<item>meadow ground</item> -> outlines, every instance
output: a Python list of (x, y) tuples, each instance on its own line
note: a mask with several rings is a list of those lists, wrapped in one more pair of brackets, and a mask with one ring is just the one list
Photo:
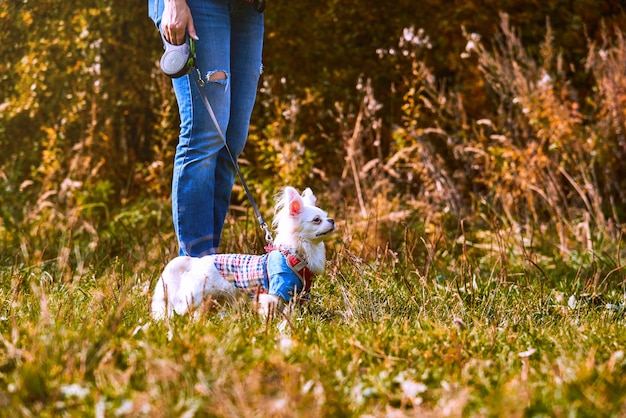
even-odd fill
[(409, 245), (399, 251), (379, 248), (374, 256), (364, 258), (349, 249), (356, 245), (344, 237), (330, 243), (327, 272), (314, 283), (312, 302), (270, 322), (254, 314), (246, 304), (227, 307), (220, 312), (202, 312), (195, 320), (179, 316), (168, 322), (153, 322), (149, 316), (149, 295), (163, 264), (156, 261), (138, 265), (135, 257), (117, 258), (82, 268), (80, 275), (63, 276), (51, 265), (27, 266), (8, 261), (0, 272), (0, 416), (108, 416), (193, 417), (216, 416), (274, 416), (297, 417), (346, 416), (402, 417), (407, 416), (624, 416), (626, 412), (626, 378), (624, 284), (618, 258), (574, 261), (540, 259), (529, 254), (509, 257), (502, 249), (471, 251), (479, 245), (460, 241), (447, 247), (461, 249), (455, 254), (440, 247), (418, 261), (407, 256)]

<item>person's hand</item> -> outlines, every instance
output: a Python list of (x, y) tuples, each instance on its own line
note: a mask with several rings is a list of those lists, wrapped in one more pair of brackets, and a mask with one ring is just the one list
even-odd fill
[(182, 45), (186, 40), (185, 35), (188, 34), (192, 39), (198, 40), (195, 29), (192, 16), (189, 8), (185, 0), (166, 0), (162, 17), (161, 25), (161, 29), (166, 40), (173, 45)]

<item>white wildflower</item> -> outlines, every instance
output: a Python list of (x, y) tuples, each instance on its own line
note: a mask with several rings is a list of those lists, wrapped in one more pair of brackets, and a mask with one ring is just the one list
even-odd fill
[(518, 352), (518, 356), (521, 358), (527, 358), (529, 357), (537, 351), (535, 348), (531, 348), (527, 350), (519, 353)]
[(68, 385), (61, 386), (60, 391), (66, 398), (75, 397), (79, 399), (85, 398), (89, 393), (89, 389), (81, 386), (78, 384), (72, 384)]

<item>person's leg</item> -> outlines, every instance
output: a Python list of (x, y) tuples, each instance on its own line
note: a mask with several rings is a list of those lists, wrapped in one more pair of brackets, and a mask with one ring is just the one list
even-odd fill
[[(235, 159), (243, 150), (247, 139), (250, 120), (257, 92), (257, 87), (262, 68), (262, 53), (264, 30), (264, 22), (263, 15), (253, 10), (250, 4), (240, 0), (231, 0), (231, 58), (230, 89), (232, 99), (230, 117), (226, 134), (227, 143)], [(218, 247), (223, 226), (229, 204), (236, 173), (225, 148), (219, 152), (216, 173), (214, 231), (214, 247)]]
[[(218, 156), (223, 147), (223, 143), (199, 95), (196, 84), (191, 78), (195, 73), (173, 80), (181, 121), (181, 130), (175, 157), (172, 187), (172, 205), (174, 225), (179, 244), (179, 255), (202, 256), (216, 251), (215, 241), (221, 232), (215, 230), (215, 205), (216, 175)], [(228, 3), (223, 1), (188, 0), (199, 40), (195, 42), (198, 68), (206, 84), (203, 89), (209, 100), (224, 133), (230, 117), (230, 37), (231, 29)]]

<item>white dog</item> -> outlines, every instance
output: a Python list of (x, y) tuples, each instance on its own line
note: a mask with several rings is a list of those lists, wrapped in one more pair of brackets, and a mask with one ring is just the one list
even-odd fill
[(181, 315), (197, 307), (207, 298), (216, 301), (235, 298), (243, 292), (252, 295), (258, 294), (258, 311), (267, 315), (297, 297), (308, 297), (312, 275), (323, 273), (325, 266), (325, 251), (324, 238), (335, 230), (335, 221), (327, 217), (327, 213), (315, 206), (316, 198), (308, 187), (301, 196), (293, 187), (285, 187), (278, 196), (273, 224), (276, 235), (273, 246), (264, 255), (218, 254), (195, 258), (181, 255), (168, 263), (156, 285), (152, 300), (152, 316), (156, 319), (172, 316), (174, 312)]

